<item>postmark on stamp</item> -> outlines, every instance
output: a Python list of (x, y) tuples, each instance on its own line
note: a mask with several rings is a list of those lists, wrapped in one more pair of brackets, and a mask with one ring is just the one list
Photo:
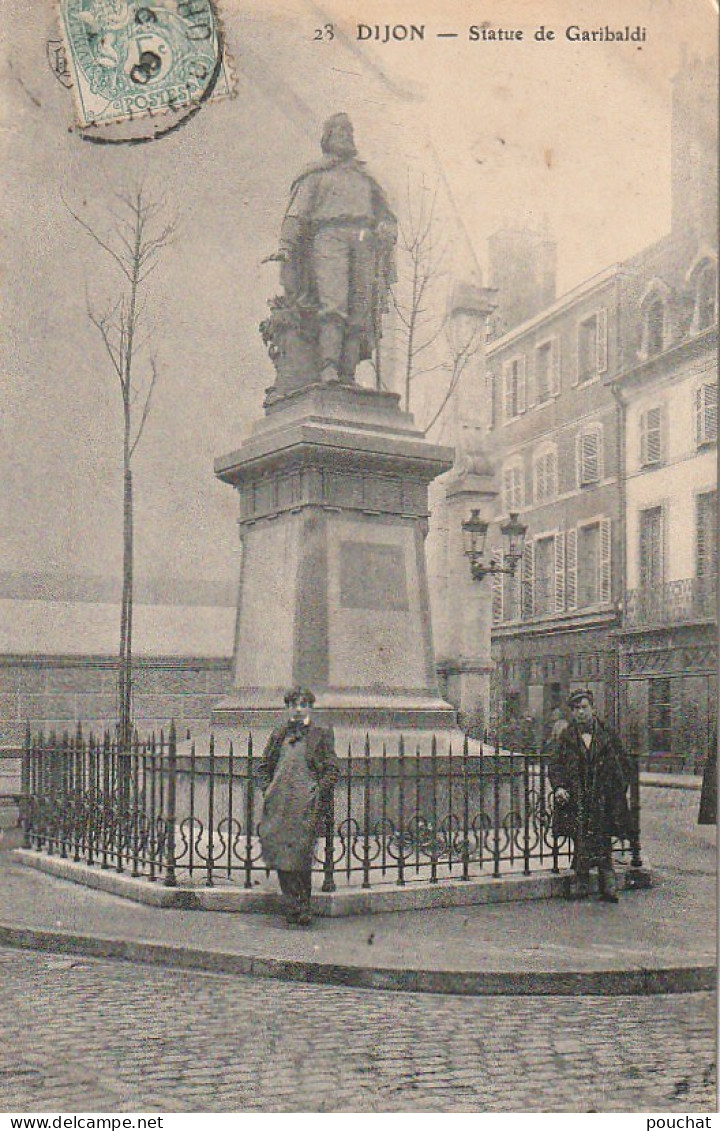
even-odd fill
[(223, 37), (215, 0), (59, 0), (60, 17), (75, 98), (78, 123), (82, 130), (117, 140), (141, 140), (160, 135), (198, 110), (205, 101), (232, 95), (232, 78), (225, 56)]

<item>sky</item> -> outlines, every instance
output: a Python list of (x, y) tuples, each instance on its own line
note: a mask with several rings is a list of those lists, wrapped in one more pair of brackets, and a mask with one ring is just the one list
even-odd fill
[[(140, 147), (99, 147), (82, 140), (73, 124), (73, 96), (56, 81), (46, 59), (46, 41), (58, 34), (51, 0), (7, 0), (3, 22), (2, 77), (5, 259), (4, 322), (0, 400), (0, 571), (117, 576), (121, 554), (120, 401), (99, 337), (87, 321), (86, 294), (100, 308), (117, 294), (117, 281), (102, 254), (73, 220), (62, 199), (100, 231), (111, 231), (114, 192), (142, 178), (151, 191), (164, 191), (182, 220), (178, 238), (164, 256), (148, 292), (161, 375), (136, 465), (138, 577), (148, 580), (166, 577), (231, 591), (238, 561), (234, 492), (213, 478), (213, 458), (237, 447), (261, 411), (262, 395), (274, 376), (256, 329), (278, 280), (262, 259), (273, 251), (290, 181), (303, 165), (317, 157), (321, 122), (341, 108), (353, 114), (359, 149), (402, 215), (409, 188), (421, 176), (440, 182), (440, 215), (451, 277), (486, 277), (485, 240), (501, 226), (547, 226), (557, 239), (559, 293), (660, 238), (670, 227), (670, 81), (683, 56), (708, 55), (716, 41), (716, 16), (711, 0), (609, 0), (601, 6), (581, 0), (492, 0), (486, 4), (356, 0), (316, 5), (303, 0), (221, 0), (221, 13), (238, 83), (235, 100), (206, 105), (190, 123), (169, 137)], [(570, 22), (587, 28), (645, 26), (648, 33), (640, 51), (634, 44), (568, 43), (563, 30)], [(416, 43), (357, 42), (357, 24), (426, 24), (426, 39)], [(482, 22), (525, 31), (524, 42), (469, 42), (468, 27)], [(557, 42), (537, 43), (532, 34), (540, 23), (557, 30)], [(334, 40), (315, 42), (314, 29), (333, 24)], [(458, 39), (437, 38), (436, 31), (458, 31)]]

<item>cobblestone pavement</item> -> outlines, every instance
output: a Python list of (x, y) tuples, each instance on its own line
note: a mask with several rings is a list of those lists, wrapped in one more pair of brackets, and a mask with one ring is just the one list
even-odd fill
[(312, 1112), (652, 1111), (702, 1113), (716, 1111), (714, 1065), (715, 1006), (711, 993), (661, 997), (603, 998), (466, 998), (319, 987), (136, 966), (132, 964), (0, 949), (0, 1111), (127, 1112), (247, 1111)]

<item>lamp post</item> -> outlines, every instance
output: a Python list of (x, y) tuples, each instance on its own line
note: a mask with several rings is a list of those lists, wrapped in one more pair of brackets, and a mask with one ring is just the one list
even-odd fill
[(499, 558), (493, 555), (488, 563), (484, 562), (485, 545), (489, 523), (481, 518), (477, 509), (472, 509), (470, 518), (462, 523), (463, 538), (465, 555), (470, 559), (471, 577), (478, 582), (488, 576), (503, 574), (514, 576), (522, 556), (527, 526), (519, 521), (517, 512), (511, 512), (507, 521), (500, 525), (500, 532), (504, 540), (504, 545)]

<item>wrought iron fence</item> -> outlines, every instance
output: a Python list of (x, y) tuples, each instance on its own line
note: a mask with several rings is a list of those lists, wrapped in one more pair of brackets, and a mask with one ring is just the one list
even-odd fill
[[(251, 734), (238, 753), (231, 742), (222, 754), (211, 736), (207, 753), (198, 752), (193, 742), (179, 749), (174, 729), (122, 750), (109, 736), (85, 738), (80, 727), (75, 735), (27, 736), (23, 753), (21, 813), (25, 847), (174, 887), (180, 878), (209, 885), (237, 882), (250, 889), (268, 872), (263, 860), (258, 830), (262, 815), (262, 793), (256, 781), (257, 762)], [(512, 753), (496, 747), (476, 754), (467, 738), (459, 749), (440, 753), (435, 738), (428, 753), (410, 748), (401, 737), (397, 749), (372, 752), (367, 738), (361, 755), (340, 757), (341, 780), (322, 800), (323, 832), (316, 845), (314, 870), (322, 875), (322, 890), (426, 882), (548, 870), (556, 872), (571, 860), (572, 844), (555, 833), (547, 757), (535, 754)], [(616, 851), (635, 866), (641, 865), (638, 776), (630, 788), (635, 834), (630, 842), (617, 842)]]

